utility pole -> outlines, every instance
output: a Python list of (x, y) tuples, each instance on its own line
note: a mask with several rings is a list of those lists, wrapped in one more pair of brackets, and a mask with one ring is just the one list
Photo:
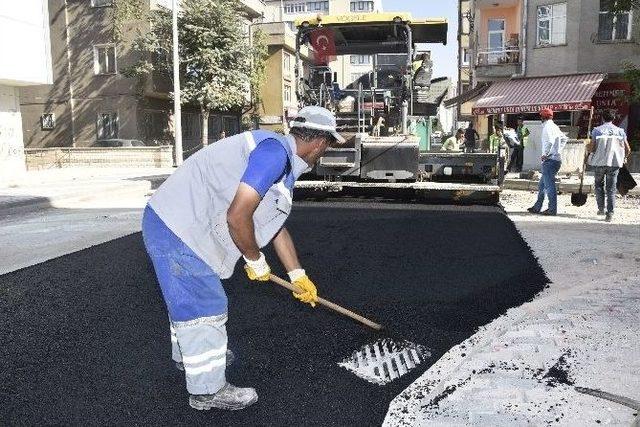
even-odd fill
[(174, 143), (175, 165), (177, 167), (181, 165), (183, 161), (183, 149), (182, 144), (181, 121), (180, 88), (179, 57), (178, 22), (178, 6), (179, 0), (172, 0), (172, 24), (173, 56), (173, 81), (174, 103), (174, 129), (175, 139)]

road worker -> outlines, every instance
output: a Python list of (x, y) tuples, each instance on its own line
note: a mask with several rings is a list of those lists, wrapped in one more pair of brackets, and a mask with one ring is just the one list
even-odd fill
[(253, 281), (268, 281), (271, 269), (260, 249), (272, 241), (276, 252), (290, 279), (303, 293), (293, 293), (298, 300), (316, 306), (317, 289), (300, 265), (291, 236), (283, 226), (291, 210), (293, 186), (297, 178), (314, 164), (330, 144), (345, 141), (336, 131), (335, 117), (326, 109), (315, 106), (302, 108), (292, 123), (288, 136), (265, 130), (254, 130), (226, 138), (201, 150), (187, 159), (155, 192), (144, 211), (142, 226), (144, 242), (152, 262), (169, 313), (173, 360), (185, 373), (190, 406), (200, 410), (214, 408), (233, 410), (244, 408), (256, 402), (258, 397), (255, 389), (237, 387), (226, 382), (225, 367), (232, 355), (227, 350), (227, 298), (220, 281), (232, 275), (236, 263), (242, 256), (248, 278)]

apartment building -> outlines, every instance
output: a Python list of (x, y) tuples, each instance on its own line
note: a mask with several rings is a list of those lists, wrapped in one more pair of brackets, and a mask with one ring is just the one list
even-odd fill
[[(295, 52), (296, 46), (295, 31), (285, 22), (267, 22), (252, 26), (254, 31), (262, 31), (265, 35), (268, 48), (268, 56), (266, 62), (266, 72), (267, 80), (263, 86), (261, 96), (262, 100), (258, 112), (260, 116), (260, 127), (278, 131), (284, 131), (288, 120), (295, 117), (298, 112), (298, 102), (295, 90), (295, 69), (296, 59)], [(304, 47), (301, 51), (301, 57), (304, 67), (308, 66), (309, 60), (309, 51)]]
[(15, 178), (26, 171), (24, 152), (20, 88), (29, 85), (53, 83), (51, 50), (49, 32), (49, 12), (47, 0), (22, 0), (18, 2), (0, 2), (0, 74), (0, 182), (9, 178)]
[[(620, 123), (631, 137), (640, 140), (638, 106), (631, 105), (625, 100), (631, 92), (630, 84), (621, 78), (623, 60), (640, 66), (640, 10), (633, 9), (617, 14), (608, 12), (608, 0), (470, 0), (468, 5), (460, 1), (460, 22), (459, 47), (461, 52), (460, 65), (464, 63), (462, 53), (467, 49), (469, 61), (469, 86), (455, 99), (460, 109), (469, 112), (482, 136), (487, 136), (492, 130), (492, 122), (499, 119), (512, 125), (520, 114), (533, 121), (541, 108), (549, 107), (557, 111), (556, 120), (574, 137), (585, 137), (590, 108), (595, 107), (594, 121), (598, 124), (600, 111), (605, 108), (617, 108), (620, 118)], [(464, 27), (468, 23), (468, 46)]]
[[(123, 41), (118, 43), (113, 42), (112, 0), (48, 0), (50, 42), (53, 61), (53, 83), (21, 88), (21, 103), (25, 147), (71, 146), (93, 146), (100, 140), (112, 138), (139, 139), (147, 144), (172, 143), (171, 117), (172, 103), (168, 95), (172, 88), (168, 79), (158, 75), (153, 75), (145, 87), (139, 88), (137, 79), (124, 77), (121, 70), (134, 63), (136, 59), (131, 49), (131, 42), (139, 33), (148, 30), (148, 22), (129, 22), (123, 30)], [(199, 144), (201, 129), (200, 114), (185, 107), (182, 119), (183, 140), (185, 151)], [(210, 139), (215, 140), (223, 129), (229, 134), (239, 132), (239, 113), (216, 113), (211, 115), (209, 122)], [(242, 1), (251, 19), (263, 16), (265, 5), (259, 0)], [(171, 0), (147, 0), (145, 8), (171, 7)]]
[[(471, 0), (459, 0), (458, 33), (457, 37), (458, 43), (458, 80), (457, 93), (460, 94), (467, 92), (471, 87), (470, 74), (470, 69), (471, 27), (472, 19), (470, 19), (471, 13)], [(469, 120), (470, 112), (461, 111), (460, 106), (458, 106), (457, 111), (458, 117), (460, 121), (464, 121)]]
[[(356, 13), (383, 12), (382, 0), (333, 0), (313, 1), (291, 0), (266, 0), (265, 22), (286, 22), (290, 29), (295, 30), (294, 24), (295, 20), (310, 17), (329, 14), (334, 15)], [(337, 74), (338, 82), (341, 87), (346, 87), (363, 75), (371, 71), (373, 66), (372, 59), (369, 55), (351, 55), (339, 57), (329, 65)]]

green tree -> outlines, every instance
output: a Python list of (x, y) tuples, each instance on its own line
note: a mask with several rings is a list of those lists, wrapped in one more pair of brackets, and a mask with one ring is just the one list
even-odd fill
[(145, 19), (148, 8), (148, 1), (142, 0), (114, 0), (111, 9), (112, 37), (114, 41), (118, 43), (123, 42), (125, 29), (125, 25), (134, 21), (141, 21)]
[[(239, 0), (182, 0), (178, 23), (181, 90), (181, 104), (196, 104), (200, 109), (202, 121), (202, 146), (208, 143), (208, 120), (211, 111), (249, 110), (260, 100), (259, 90), (265, 77), (259, 78), (260, 70), (264, 71), (264, 44), (252, 46), (243, 26), (245, 13)], [(138, 76), (143, 83), (152, 73), (159, 73), (171, 78), (173, 65), (172, 60), (171, 11), (158, 10), (150, 12), (151, 30), (137, 39), (132, 47), (141, 57), (135, 64), (124, 71), (128, 76)]]
[(266, 80), (266, 61), (268, 57), (268, 48), (265, 34), (262, 30), (258, 29), (252, 32), (252, 61), (250, 73), (250, 79), (251, 101), (247, 109), (244, 113), (250, 113), (251, 120), (254, 122), (259, 118), (259, 108), (262, 103), (262, 89)]
[(613, 13), (625, 11), (629, 11), (630, 9), (639, 8), (640, 6), (640, 0), (606, 0), (604, 5), (606, 9), (607, 9)]
[(628, 101), (631, 103), (637, 104), (640, 103), (640, 69), (632, 62), (626, 60), (622, 62), (622, 75), (624, 79), (630, 83), (631, 87), (631, 92)]

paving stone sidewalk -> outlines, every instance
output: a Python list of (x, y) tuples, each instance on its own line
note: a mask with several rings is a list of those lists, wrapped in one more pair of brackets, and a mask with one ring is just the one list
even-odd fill
[(612, 425), (631, 426), (638, 420), (638, 410), (578, 391), (579, 387), (598, 390), (640, 402), (640, 272), (640, 253), (637, 243), (640, 238), (640, 226), (636, 223), (608, 227), (598, 224), (517, 224), (537, 255), (552, 281), (550, 287), (532, 301), (509, 311), (448, 352), (421, 377), (391, 403), (385, 422), (386, 426), (424, 425), (435, 426), (475, 425), (507, 426), (556, 424), (569, 426)]

